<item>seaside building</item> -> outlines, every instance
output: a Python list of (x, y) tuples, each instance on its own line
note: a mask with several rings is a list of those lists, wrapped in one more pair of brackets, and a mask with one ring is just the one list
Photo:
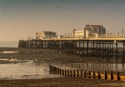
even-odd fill
[[(83, 28), (85, 29), (78, 30), (74, 29), (73, 32), (74, 33), (69, 34), (65, 33), (65, 35), (57, 35), (56, 32), (51, 31), (47, 31), (37, 32), (35, 34), (35, 39), (40, 40), (45, 39), (60, 38), (96, 38), (108, 36), (106, 34), (106, 29), (102, 26), (104, 25), (87, 25)], [(29, 39), (31, 39), (30, 37)]]
[(84, 29), (82, 30), (78, 30), (78, 32), (75, 28), (73, 31), (73, 37), (76, 38), (94, 38), (103, 37), (106, 33), (106, 29), (102, 26), (104, 25), (86, 25)]
[(56, 32), (50, 31), (43, 31), (41, 32), (36, 32), (35, 35), (37, 40), (46, 39), (54, 38), (57, 37)]
[(73, 32), (73, 38), (84, 38), (84, 30), (78, 30), (74, 29)]

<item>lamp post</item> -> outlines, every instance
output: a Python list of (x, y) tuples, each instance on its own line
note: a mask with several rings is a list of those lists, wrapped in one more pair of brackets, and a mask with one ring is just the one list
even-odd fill
[(124, 29), (122, 29), (122, 38), (124, 38)]

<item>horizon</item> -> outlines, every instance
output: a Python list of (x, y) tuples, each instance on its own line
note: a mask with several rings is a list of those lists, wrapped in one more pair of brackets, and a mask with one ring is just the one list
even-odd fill
[(28, 35), (29, 36), (35, 35), (35, 32), (46, 31), (53, 31), (57, 32), (57, 34), (61, 35), (59, 34), (71, 33), (74, 28), (78, 30), (79, 30), (83, 29), (85, 25), (89, 24), (90, 25), (102, 25), (110, 32), (112, 32), (117, 33), (117, 32), (121, 33), (123, 28), (124, 30), (125, 28), (125, 23), (124, 25), (125, 20), (125, 16), (124, 18), (125, 12), (125, 1), (123, 0), (71, 0), (61, 0), (63, 1), (55, 0), (0, 0), (0, 41), (17, 41), (21, 39), (26, 39)]
[(0, 47), (14, 47), (15, 48), (16, 47), (17, 49), (18, 45), (18, 41), (0, 41)]

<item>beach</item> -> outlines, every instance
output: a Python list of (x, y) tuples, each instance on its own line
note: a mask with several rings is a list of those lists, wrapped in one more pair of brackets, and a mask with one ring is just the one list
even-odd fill
[(97, 79), (83, 78), (77, 78), (65, 77), (62, 77), (58, 78), (50, 78), (36, 79), (32, 79), (28, 80), (30, 79), (16, 80), (0, 80), (0, 87), (125, 87), (125, 83), (124, 82), (116, 81), (101, 80)]
[[(27, 49), (9, 48), (1, 48), (0, 51), (1, 52), (0, 54), (1, 64), (4, 60), (4, 64), (15, 64), (15, 65), (19, 63), (26, 62), (30, 60), (31, 62), (31, 60), (38, 65), (43, 63), (59, 65), (63, 65), (77, 67), (83, 67), (82, 64), (82, 63), (86, 62), (90, 63), (89, 60), (90, 62), (92, 58), (86, 60), (86, 57), (81, 57), (76, 55), (68, 54), (64, 52), (60, 53), (61, 52), (57, 50), (43, 49)], [(103, 80), (99, 79), (86, 78), (80, 77), (74, 78), (76, 77), (66, 77), (60, 76), (58, 77), (49, 77), (38, 79), (40, 78), (33, 78), (27, 79), (29, 78), (22, 79), (16, 78), (18, 79), (10, 79), (12, 78), (6, 79), (1, 79), (0, 82), (0, 87), (125, 87), (124, 80), (123, 82), (121, 81)], [(33, 64), (31, 63), (30, 63), (31, 65)]]

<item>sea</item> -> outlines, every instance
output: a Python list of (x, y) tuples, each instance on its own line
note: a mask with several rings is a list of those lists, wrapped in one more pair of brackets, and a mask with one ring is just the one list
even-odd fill
[(18, 41), (0, 41), (0, 47), (18, 47)]
[[(16, 53), (18, 53), (18, 51), (9, 50), (8, 52), (8, 50), (4, 50), (4, 47), (5, 49), (8, 48), (18, 48), (18, 41), (0, 41), (0, 49), (1, 49), (5, 51), (0, 51), (0, 79), (3, 79), (1, 80), (6, 79), (36, 79), (47, 78), (51, 78), (60, 77), (57, 75), (53, 75), (49, 73), (49, 65), (46, 63), (36, 63), (32, 60), (19, 60), (15, 58), (14, 58), (10, 56)], [(8, 56), (1, 57), (2, 55), (6, 55), (4, 54), (9, 55), (10, 55), (9, 59)]]

